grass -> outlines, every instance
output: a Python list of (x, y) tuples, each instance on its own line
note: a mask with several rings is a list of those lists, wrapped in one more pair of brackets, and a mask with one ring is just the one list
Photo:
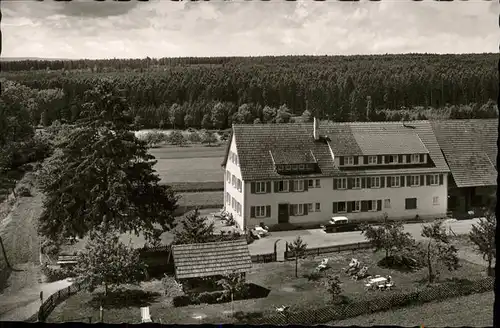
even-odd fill
[(224, 191), (224, 181), (207, 181), (205, 182), (189, 182), (171, 183), (169, 184), (175, 192), (203, 192)]
[(224, 145), (220, 146), (213, 146), (211, 147), (197, 144), (184, 147), (165, 145), (157, 148), (153, 148), (149, 149), (149, 153), (157, 158), (158, 160), (163, 159), (174, 159), (197, 158), (220, 158), (222, 162), (226, 149)]
[(178, 193), (181, 197), (179, 200), (179, 206), (193, 206), (198, 205), (196, 206), (207, 205), (218, 205), (215, 207), (222, 207), (224, 202), (223, 191), (218, 191), (216, 192), (207, 192), (185, 193)]
[(160, 178), (162, 183), (183, 182), (217, 181), (223, 181), (224, 173), (221, 167), (222, 158), (218, 157), (209, 157), (205, 158), (160, 159), (159, 158), (154, 168), (157, 172)]
[(344, 320), (328, 323), (329, 325), (342, 326), (349, 326), (353, 325), (362, 326), (387, 325), (402, 326), (417, 326), (448, 327), (452, 326), (463, 327), (488, 327), (493, 326), (493, 314), (494, 292), (486, 292), (488, 293), (475, 294), (467, 296), (455, 298), (439, 302), (431, 302), (420, 305), (367, 315), (360, 316)]
[[(329, 255), (331, 266), (318, 281), (311, 281), (305, 276), (312, 271), (324, 256), (302, 260), (299, 265), (299, 278), (295, 278), (294, 271), (294, 262), (255, 264), (247, 276), (247, 281), (272, 290), (266, 298), (236, 301), (232, 303), (234, 311), (253, 312), (263, 312), (274, 311), (275, 306), (288, 305), (291, 311), (297, 311), (327, 306), (331, 298), (323, 284), (329, 274), (339, 274), (342, 282), (343, 295), (350, 300), (365, 300), (383, 294), (412, 290), (426, 286), (426, 269), (410, 273), (403, 273), (388, 269), (378, 268), (375, 263), (384, 255), (374, 253), (370, 250), (365, 251), (345, 252)], [(174, 308), (171, 304), (171, 297), (163, 295), (150, 304), (152, 316), (160, 319), (165, 323), (221, 323), (234, 321), (227, 313), (231, 308), (231, 303), (194, 305), (178, 308)], [(396, 288), (392, 291), (378, 292), (365, 292), (362, 281), (354, 281), (341, 272), (342, 268), (347, 266), (352, 257), (359, 259), (363, 265), (369, 265), (371, 274), (391, 275), (396, 284)], [(50, 320), (56, 322), (68, 320), (70, 316), (82, 317), (99, 313), (87, 303), (94, 296), (85, 292), (73, 296), (57, 308), (52, 314)], [(137, 323), (140, 318), (140, 308), (131, 307), (129, 308), (112, 308), (107, 311), (105, 323)], [(443, 283), (449, 279), (464, 277), (475, 279), (485, 276), (483, 267), (464, 261), (459, 271), (451, 272), (443, 271), (439, 283)], [(143, 284), (144, 291), (161, 289), (161, 284), (157, 281)], [(206, 317), (203, 319), (195, 319), (198, 315)]]

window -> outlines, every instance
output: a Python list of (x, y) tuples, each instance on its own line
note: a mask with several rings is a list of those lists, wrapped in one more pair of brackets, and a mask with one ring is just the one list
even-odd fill
[(411, 163), (420, 163), (420, 154), (412, 154), (411, 157)]
[(242, 192), (242, 181), (239, 179), (237, 179), (237, 188), (239, 192)]
[(350, 156), (349, 157), (345, 157), (344, 164), (345, 165), (354, 165), (354, 157)]
[(227, 169), (226, 174), (226, 179), (228, 183), (231, 182), (231, 174)]
[(353, 212), (360, 212), (361, 208), (361, 202), (359, 201), (355, 201), (354, 204)]
[(315, 210), (316, 212), (320, 212), (320, 203), (316, 203), (315, 206)]
[(296, 164), (292, 164), (291, 168), (293, 172), (294, 171), (297, 171), (298, 169), (298, 165)]
[(353, 181), (353, 189), (360, 189), (361, 187), (361, 178), (357, 177), (358, 178), (354, 178)]
[(414, 176), (409, 176), (410, 182), (410, 184), (409, 185), (414, 187), (415, 186), (419, 186), (420, 184), (420, 176), (416, 175)]
[(389, 163), (397, 164), (398, 162), (398, 155), (390, 155), (389, 159)]
[(408, 210), (412, 210), (417, 208), (417, 198), (406, 198), (405, 201), (405, 209)]
[(266, 207), (264, 206), (255, 206), (255, 216), (258, 217), (265, 217), (266, 215)]
[(303, 164), (299, 164), (298, 169), (300, 170), (304, 170), (305, 169), (305, 165)]
[(371, 188), (380, 188), (380, 177), (371, 177)]
[(285, 170), (290, 171), (291, 169), (291, 165), (287, 164), (286, 166), (285, 164)]
[(390, 179), (391, 184), (389, 185), (392, 187), (400, 187), (400, 176), (391, 176)]
[(314, 180), (310, 179), (309, 181), (308, 179), (308, 186), (309, 188), (313, 188), (314, 186)]
[(280, 181), (278, 181), (277, 186), (278, 186), (278, 190), (276, 191), (281, 192), (288, 192), (289, 188), (288, 187), (288, 181), (284, 180)]
[(236, 178), (233, 174), (232, 176), (232, 186), (235, 187), (236, 187)]
[(242, 208), (241, 203), (237, 202), (237, 211), (238, 215), (240, 215), (241, 217), (242, 212)]
[(231, 197), (231, 205), (234, 210), (235, 208), (235, 201), (234, 197)]
[(240, 166), (239, 165), (239, 159), (238, 155), (235, 155), (235, 161), (236, 165)]
[(369, 211), (377, 211), (377, 201), (375, 200), (371, 200), (370, 202)]
[(384, 208), (391, 208), (391, 204), (390, 199), (385, 199), (384, 202)]
[(294, 185), (294, 191), (303, 191), (304, 189), (304, 180), (295, 180), (293, 181)]
[(439, 205), (439, 198), (438, 196), (434, 196), (433, 199), (433, 205)]
[(231, 197), (229, 193), (227, 191), (226, 194), (226, 203), (229, 205), (231, 202)]
[(313, 204), (311, 203), (309, 203), (307, 204), (308, 208), (308, 212), (314, 212)]
[(266, 193), (266, 182), (262, 182), (263, 181), (259, 182), (256, 182), (255, 185), (255, 192), (258, 193)]
[(315, 182), (315, 186), (316, 188), (320, 188), (320, 179), (316, 179)]
[(429, 178), (430, 183), (429, 184), (433, 186), (435, 186), (439, 184), (439, 176), (438, 174), (434, 174), (429, 176), (431, 178)]
[(304, 204), (293, 204), (291, 207), (292, 212), (291, 215), (296, 216), (304, 215)]
[(346, 202), (338, 202), (338, 212), (341, 213), (345, 213), (347, 209), (346, 206)]
[(372, 165), (373, 164), (377, 164), (377, 156), (368, 156), (368, 164)]
[(347, 178), (336, 178), (336, 184), (338, 189), (347, 189)]

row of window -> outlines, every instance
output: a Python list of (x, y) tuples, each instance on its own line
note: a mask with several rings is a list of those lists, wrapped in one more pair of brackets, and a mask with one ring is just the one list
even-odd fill
[(239, 166), (240, 165), (239, 160), (239, 158), (237, 154), (231, 151), (229, 151), (229, 160), (234, 164)]
[(430, 175), (420, 175), (398, 176), (357, 177), (347, 178), (334, 178), (333, 189), (353, 189), (376, 188), (392, 187), (391, 188), (408, 186), (409, 187), (426, 186), (424, 185), (432, 186), (443, 185), (443, 174), (432, 174)]
[(239, 215), (241, 216), (242, 214), (242, 205), (233, 197), (227, 192), (226, 192), (225, 196), (226, 200), (226, 204), (231, 205), (232, 209)]
[(228, 171), (230, 170), (226, 170), (226, 179), (227, 183), (231, 183), (233, 187), (234, 188), (238, 190), (239, 192), (243, 192), (242, 191), (243, 184), (241, 180), (234, 175), (233, 175)]
[[(274, 192), (286, 192), (293, 191), (297, 192), (306, 191), (310, 188), (320, 188), (321, 184), (320, 179), (310, 179), (306, 180), (288, 180), (274, 181)], [(259, 181), (257, 182), (251, 182), (251, 193), (272, 193), (271, 181)]]
[(361, 201), (347, 201), (333, 202), (333, 213), (342, 213), (357, 212), (380, 211), (382, 210), (382, 200), (363, 200)]
[(341, 167), (342, 166), (373, 165), (388, 164), (417, 164), (426, 163), (426, 154), (409, 154), (407, 155), (381, 155), (359, 156), (341, 156), (339, 159)]

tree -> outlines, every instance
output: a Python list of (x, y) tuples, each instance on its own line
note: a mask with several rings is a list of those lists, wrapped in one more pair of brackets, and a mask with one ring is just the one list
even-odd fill
[(173, 213), (177, 207), (177, 199), (170, 187), (158, 184), (160, 180), (153, 167), (156, 162), (153, 156), (148, 154), (146, 143), (137, 139), (131, 131), (132, 121), (126, 100), (118, 95), (119, 91), (104, 80), (95, 89), (87, 91), (82, 112), (79, 119), (65, 137), (57, 143), (54, 153), (45, 164), (40, 176), (40, 186), (46, 196), (43, 206), (43, 212), (39, 220), (39, 231), (41, 235), (53, 239), (79, 236), (81, 238), (106, 224), (106, 229), (115, 230), (121, 233), (132, 232), (138, 235), (141, 231), (148, 240), (157, 235), (156, 231), (167, 231), (175, 226)]
[(214, 106), (211, 113), (211, 120), (213, 124), (216, 129), (221, 129), (225, 128), (227, 119), (227, 110), (223, 103), (219, 102), (214, 105)]
[(223, 294), (219, 298), (219, 300), (227, 299), (233, 300), (235, 295), (240, 295), (244, 294), (247, 290), (247, 285), (246, 285), (244, 276), (240, 273), (232, 272), (224, 275), (221, 279), (217, 281), (217, 284), (223, 288)]
[(202, 140), (201, 136), (199, 135), (201, 134), (196, 131), (194, 131), (189, 133), (188, 140), (193, 143), (200, 143)]
[(212, 132), (206, 131), (201, 135), (202, 143), (204, 144), (208, 144), (209, 146), (212, 144), (216, 143), (218, 140), (214, 133)]
[(170, 107), (169, 114), (169, 119), (170, 123), (174, 129), (182, 127), (184, 124), (184, 114), (182, 108), (179, 104), (175, 103)]
[(173, 145), (183, 146), (186, 142), (186, 138), (184, 136), (181, 131), (177, 130), (173, 130), (168, 136), (168, 142)]
[(120, 242), (118, 235), (107, 229), (104, 225), (103, 228), (90, 234), (90, 238), (83, 252), (79, 254), (75, 272), (79, 280), (88, 282), (88, 290), (92, 292), (99, 286), (104, 286), (104, 295), (107, 296), (109, 290), (122, 284), (138, 284), (144, 276), (146, 267), (140, 260), (138, 251)]
[(265, 123), (272, 123), (275, 121), (276, 117), (276, 109), (272, 107), (266, 106), (263, 109), (263, 118)]
[(456, 270), (459, 266), (459, 260), (457, 254), (457, 248), (451, 244), (442, 220), (438, 220), (429, 225), (425, 225), (422, 230), (421, 236), (427, 239), (423, 242), (422, 242), (418, 251), (421, 261), (424, 263), (428, 270), (428, 279), (429, 283), (433, 283), (439, 275), (439, 269), (438, 265), (441, 264), (445, 266), (449, 271)]
[(198, 209), (197, 209), (186, 214), (181, 222), (181, 225), (174, 232), (174, 244), (180, 244), (203, 243), (208, 242), (213, 240), (214, 226), (213, 222), (207, 224), (207, 217), (200, 217)]
[(395, 253), (399, 252), (412, 246), (415, 242), (410, 233), (404, 231), (404, 226), (402, 221), (389, 221), (387, 213), (383, 213), (383, 220), (382, 224), (376, 225), (368, 225), (362, 228), (362, 232), (365, 236), (365, 238), (371, 242), (375, 248), (375, 251), (384, 250), (385, 252), (385, 257), (387, 258)]
[(296, 236), (298, 237), (290, 244), (288, 246), (289, 251), (292, 253), (295, 258), (295, 276), (298, 277), (298, 259), (304, 257), (307, 248), (307, 244), (302, 240), (300, 236)]
[(473, 223), (469, 236), (470, 240), (474, 243), (477, 248), (476, 251), (483, 256), (484, 260), (488, 262), (488, 274), (492, 276), (492, 263), (495, 258), (496, 261), (496, 245), (495, 241), (496, 231), (496, 215), (489, 210), (487, 210), (485, 214), (485, 218), (481, 218), (477, 225)]
[(327, 290), (330, 294), (332, 296), (332, 300), (335, 301), (336, 299), (342, 292), (341, 282), (339, 276), (335, 275), (336, 276), (330, 276), (327, 281), (326, 284)]
[(212, 123), (210, 114), (205, 114), (202, 119), (201, 125), (203, 129), (208, 129), (212, 128)]

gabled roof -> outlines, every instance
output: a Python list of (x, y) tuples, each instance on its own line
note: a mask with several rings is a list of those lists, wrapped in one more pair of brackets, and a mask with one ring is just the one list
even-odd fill
[(473, 119), (469, 120), (437, 120), (431, 122), (435, 134), (444, 155), (450, 168), (455, 184), (459, 187), (490, 186), (497, 184), (497, 171), (496, 166), (498, 130), (498, 119)]
[(252, 266), (251, 258), (246, 240), (244, 239), (196, 244), (172, 245), (172, 252), (174, 260), (175, 271), (177, 279), (204, 277), (219, 275), (224, 275), (232, 272), (237, 273), (247, 272)]
[[(317, 161), (319, 169), (318, 173), (295, 176), (299, 178), (316, 177), (327, 177), (344, 174), (358, 174), (365, 171), (361, 168), (355, 172), (341, 172), (334, 164), (330, 148), (335, 156), (365, 155), (372, 154), (371, 150), (376, 148), (379, 155), (405, 153), (428, 153), (435, 167), (429, 168), (396, 170), (400, 173), (411, 172), (450, 172), (440, 149), (429, 121), (410, 121), (404, 125), (400, 122), (361, 122), (339, 123), (320, 123), (320, 135), (325, 137), (315, 142), (313, 135), (313, 123), (233, 125), (233, 135), (236, 139), (242, 176), (243, 180), (279, 179), (284, 177), (277, 173), (273, 161), (273, 155), (279, 153), (281, 157), (289, 157), (294, 161), (293, 157), (310, 152)], [(367, 169), (366, 172), (377, 174), (389, 173), (388, 169), (377, 171)], [(404, 150), (404, 145), (401, 140), (407, 142), (409, 150)]]

